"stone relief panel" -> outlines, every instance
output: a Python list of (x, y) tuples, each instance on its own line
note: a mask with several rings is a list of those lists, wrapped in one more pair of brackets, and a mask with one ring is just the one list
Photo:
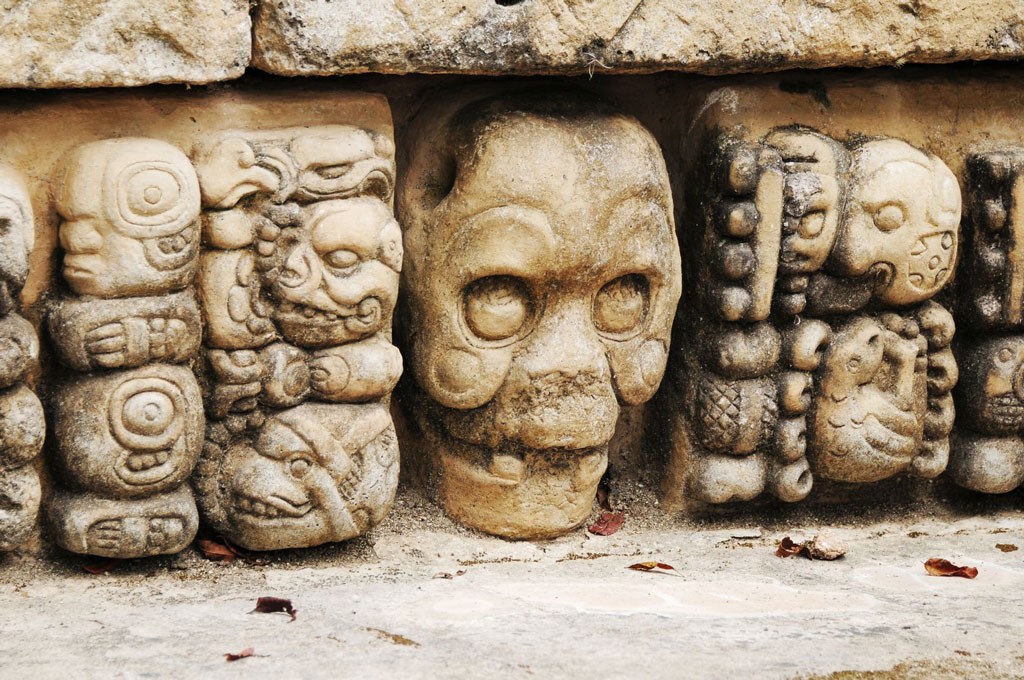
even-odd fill
[(696, 504), (751, 500), (765, 491), (784, 501), (799, 501), (810, 493), (814, 477), (845, 482), (874, 482), (906, 471), (931, 478), (946, 469), (954, 411), (951, 390), (959, 377), (950, 344), (955, 326), (950, 311), (932, 299), (950, 279), (957, 253), (961, 198), (957, 179), (942, 161), (894, 138), (866, 139), (847, 144), (804, 127), (775, 128), (757, 142), (720, 131), (707, 135), (698, 167), (686, 189), (692, 216), (683, 250), (692, 256), (688, 286), (693, 292), (693, 309), (681, 309), (667, 406), (672, 410), (670, 464), (664, 487), (669, 497)]
[(590, 512), (622, 404), (640, 404), (650, 399), (660, 383), (667, 357), (671, 322), (681, 289), (679, 253), (673, 226), (673, 205), (665, 164), (656, 140), (634, 119), (583, 95), (546, 92), (450, 98), (410, 136), (408, 164), (399, 199), (408, 258), (403, 278), (404, 310), (402, 324), (415, 379), (410, 402), (441, 502), (449, 515), (468, 526), (512, 539), (557, 536), (581, 524)]
[(16, 548), (26, 540), (36, 523), (41, 494), (40, 481), (34, 462), (41, 450), (46, 432), (42, 406), (36, 395), (25, 383), (26, 377), (38, 363), (39, 345), (35, 327), (19, 314), (18, 298), (28, 274), (28, 256), (33, 249), (35, 232), (33, 213), (27, 190), (20, 176), (11, 168), (0, 164), (0, 550), (7, 551)]
[(197, 509), (187, 482), (200, 452), (204, 419), (199, 386), (187, 363), (195, 356), (201, 334), (200, 314), (192, 287), (198, 266), (200, 193), (197, 176), (188, 158), (176, 146), (150, 138), (119, 138), (77, 145), (61, 159), (54, 183), (65, 288), (53, 298), (47, 313), (47, 326), (55, 354), (66, 369), (50, 386), (50, 412), (55, 443), (56, 486), (48, 511), (53, 538), (62, 547), (73, 552), (123, 558), (178, 552), (190, 543), (198, 527)]
[(1024, 149), (1008, 147), (1003, 150), (969, 156), (965, 184), (967, 203), (965, 223), (965, 251), (961, 267), (958, 310), (964, 332), (957, 342), (957, 352), (963, 375), (956, 391), (958, 425), (954, 434), (949, 473), (960, 486), (987, 493), (1005, 493), (1024, 483), (1024, 367), (1024, 230)]
[(402, 357), (390, 339), (403, 255), (402, 234), (391, 208), (395, 178), (394, 145), (389, 136), (355, 126), (331, 125), (255, 131), (222, 131), (204, 139), (193, 152), (202, 194), (204, 250), (199, 270), (201, 305), (206, 327), (203, 368), (208, 422), (203, 450), (193, 481), (205, 520), (230, 541), (253, 550), (305, 547), (359, 536), (380, 521), (392, 505), (398, 477), (398, 443), (389, 411), (390, 394), (402, 372)]

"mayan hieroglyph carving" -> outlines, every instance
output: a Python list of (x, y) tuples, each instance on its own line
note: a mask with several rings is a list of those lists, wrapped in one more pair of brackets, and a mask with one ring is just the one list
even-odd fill
[(958, 343), (958, 359), (962, 367), (962, 377), (956, 391), (959, 420), (954, 434), (949, 473), (958, 484), (977, 491), (999, 493), (1010, 491), (1024, 482), (1024, 296), (1024, 149), (1011, 148), (1001, 151), (974, 155), (968, 158), (966, 180), (967, 208), (965, 222), (965, 242), (958, 313), (964, 333)]
[(0, 165), (0, 550), (11, 550), (25, 541), (36, 522), (41, 492), (38, 474), (33, 464), (43, 445), (45, 426), (42, 406), (34, 392), (26, 386), (25, 379), (38, 360), (39, 345), (35, 329), (29, 322), (18, 314), (18, 298), (28, 274), (28, 256), (34, 245), (34, 220), (27, 190), (20, 177), (10, 168)]
[(777, 128), (755, 143), (722, 132), (710, 136), (688, 192), (694, 224), (687, 225), (692, 239), (694, 308), (681, 310), (670, 401), (676, 412), (671, 426), (672, 448), (666, 492), (679, 500), (706, 504), (751, 499), (766, 490), (784, 501), (799, 501), (810, 492), (814, 476), (845, 482), (873, 482), (908, 470), (925, 478), (940, 474), (946, 467), (954, 411), (950, 391), (959, 377), (950, 345), (954, 328), (951, 314), (931, 298), (949, 281), (957, 251), (960, 196), (956, 179), (943, 162), (895, 139), (877, 139), (846, 145), (807, 128)]
[(51, 302), (47, 322), (54, 351), (67, 370), (51, 387), (50, 412), (53, 420), (58, 487), (49, 506), (50, 525), (57, 544), (78, 553), (124, 558), (178, 552), (190, 543), (198, 527), (198, 512), (187, 481), (200, 453), (204, 420), (199, 386), (187, 362), (195, 356), (201, 335), (200, 313), (191, 287), (198, 267), (200, 193), (196, 174), (188, 158), (176, 147), (156, 139), (124, 138), (87, 143), (72, 150), (61, 160), (55, 179), (56, 209), (60, 216), (59, 237), (63, 251), (62, 274), (68, 290)]
[(203, 454), (194, 479), (204, 517), (224, 536), (246, 548), (262, 550), (311, 546), (358, 536), (380, 521), (390, 508), (398, 481), (398, 445), (388, 408), (390, 393), (402, 372), (402, 357), (391, 343), (391, 326), (402, 262), (402, 235), (391, 209), (395, 172), (393, 143), (389, 136), (356, 127), (335, 125), (260, 131), (228, 131), (215, 134), (197, 146), (194, 156), (202, 190), (205, 249), (200, 270), (202, 307), (206, 322), (205, 355), (208, 425)]
[(411, 157), (399, 201), (409, 259), (402, 283), (408, 301), (403, 322), (417, 386), (412, 405), (447, 513), (471, 527), (513, 538), (550, 537), (577, 527), (590, 512), (621, 404), (638, 404), (649, 400), (659, 385), (667, 356), (671, 319), (680, 294), (680, 268), (667, 172), (657, 142), (635, 120), (583, 96), (544, 92), (456, 102), (423, 119), (423, 127), (411, 138)]

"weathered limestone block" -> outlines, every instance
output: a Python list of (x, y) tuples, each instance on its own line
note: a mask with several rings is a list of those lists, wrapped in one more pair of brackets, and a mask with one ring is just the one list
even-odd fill
[(421, 3), (414, 0), (260, 0), (255, 17), (253, 63), (262, 69), (284, 75), (332, 74), (357, 72), (576, 73), (610, 70), (629, 72), (677, 69), (703, 73), (744, 72), (810, 67), (901, 65), (905, 63), (1018, 58), (1024, 55), (1024, 8), (1015, 0), (949, 2), (942, 0), (834, 0), (750, 2), (746, 0), (442, 0)]
[(952, 314), (931, 298), (949, 281), (956, 261), (961, 202), (957, 179), (943, 161), (891, 137), (843, 143), (806, 127), (774, 128), (758, 140), (709, 125), (687, 188), (689, 205), (698, 206), (689, 231), (697, 276), (692, 282), (697, 308), (681, 308), (673, 370), (674, 392), (665, 402), (673, 409), (671, 463), (665, 489), (673, 499), (706, 504), (752, 499), (767, 490), (783, 501), (799, 501), (810, 492), (814, 476), (844, 482), (874, 482), (906, 471), (932, 478), (946, 469), (954, 410), (950, 392), (957, 380), (957, 365), (949, 346), (954, 328)]
[(249, 62), (251, 48), (249, 6), (246, 0), (31, 0), (4, 0), (0, 5), (0, 87), (56, 88), (61, 87), (133, 86), (142, 84), (175, 82), (202, 83), (231, 79), (241, 75)]
[(50, 525), (58, 545), (76, 552), (123, 558), (178, 552), (191, 542), (198, 525), (197, 510), (186, 483), (201, 451), (204, 422), (199, 385), (189, 367), (177, 365), (191, 360), (200, 332), (198, 309), (190, 288), (198, 264), (200, 195), (197, 176), (187, 157), (172, 145), (155, 139), (126, 138), (97, 141), (76, 147), (62, 159), (56, 178), (56, 209), (62, 219), (58, 235), (64, 251), (63, 276), (72, 294), (54, 300), (48, 320), (58, 357), (74, 372), (51, 386), (51, 411), (54, 421), (56, 464), (60, 486), (49, 507)]
[(400, 203), (408, 260), (402, 283), (407, 302), (403, 322), (417, 386), (413, 414), (424, 435), (443, 506), (452, 517), (474, 528), (515, 539), (558, 536), (580, 524), (590, 512), (622, 403), (639, 405), (651, 398), (660, 383), (667, 356), (671, 320), (681, 289), (679, 253), (673, 229), (672, 201), (665, 164), (656, 141), (637, 121), (596, 100), (575, 94), (540, 92), (448, 101), (424, 116), (411, 134)]
[(193, 480), (205, 519), (230, 541), (253, 550), (305, 547), (352, 538), (376, 525), (391, 507), (398, 480), (398, 444), (388, 407), (390, 395), (402, 372), (402, 356), (391, 343), (391, 328), (402, 262), (402, 233), (391, 212), (395, 178), (394, 144), (389, 134), (353, 125), (328, 125), (270, 130), (237, 130), (214, 133), (197, 144), (193, 154), (202, 188), (205, 249), (200, 269), (201, 301), (208, 332), (205, 338), (208, 426), (204, 450)]
[(951, 475), (958, 484), (977, 491), (992, 493), (1008, 492), (1024, 483), (1024, 315), (1024, 172), (1024, 148), (1008, 147), (1001, 150), (976, 154), (969, 157), (966, 183), (967, 209), (965, 224), (965, 247), (960, 284), (960, 311), (967, 336), (959, 345), (958, 358), (964, 369), (956, 394), (959, 417), (949, 464)]
[(28, 256), (34, 245), (35, 226), (28, 192), (21, 178), (9, 167), (0, 165), (0, 551), (12, 550), (25, 541), (36, 522), (41, 493), (39, 477), (33, 463), (41, 450), (45, 434), (44, 414), (39, 399), (23, 382), (38, 360), (39, 346), (35, 330), (31, 324), (16, 313), (18, 296), (28, 275)]

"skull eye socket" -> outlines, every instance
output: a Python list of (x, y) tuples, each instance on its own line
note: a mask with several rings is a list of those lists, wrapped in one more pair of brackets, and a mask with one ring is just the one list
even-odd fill
[(604, 285), (595, 298), (593, 306), (593, 322), (599, 332), (614, 336), (625, 335), (640, 328), (646, 315), (649, 295), (649, 285), (645, 277), (635, 274), (620, 277)]
[(302, 479), (309, 471), (312, 465), (310, 460), (305, 457), (299, 457), (291, 460), (288, 464), (288, 472), (294, 479)]
[(339, 249), (323, 254), (323, 260), (331, 267), (335, 269), (347, 269), (355, 266), (360, 260), (359, 256), (353, 251), (346, 249)]
[(894, 203), (890, 203), (879, 208), (874, 214), (873, 218), (875, 226), (880, 230), (887, 232), (895, 230), (902, 226), (906, 219), (904, 211), (902, 207)]
[(532, 313), (531, 301), (527, 288), (521, 280), (510, 276), (491, 276), (474, 281), (465, 289), (464, 314), (466, 322), (471, 332), (478, 337), (490, 341), (499, 341), (513, 337), (521, 332)]

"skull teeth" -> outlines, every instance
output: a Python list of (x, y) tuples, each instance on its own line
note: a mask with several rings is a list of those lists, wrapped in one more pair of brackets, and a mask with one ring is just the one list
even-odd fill
[(144, 471), (165, 463), (169, 460), (169, 452), (165, 450), (161, 451), (129, 455), (125, 465), (133, 472), (139, 472)]
[(236, 509), (240, 512), (249, 515), (261, 518), (277, 518), (282, 514), (280, 510), (274, 506), (252, 497), (238, 495), (236, 498)]
[(346, 316), (335, 312), (327, 311), (312, 307), (292, 302), (282, 302), (279, 306), (280, 311), (286, 313), (291, 313), (300, 315), (306, 319), (312, 321), (336, 321)]

